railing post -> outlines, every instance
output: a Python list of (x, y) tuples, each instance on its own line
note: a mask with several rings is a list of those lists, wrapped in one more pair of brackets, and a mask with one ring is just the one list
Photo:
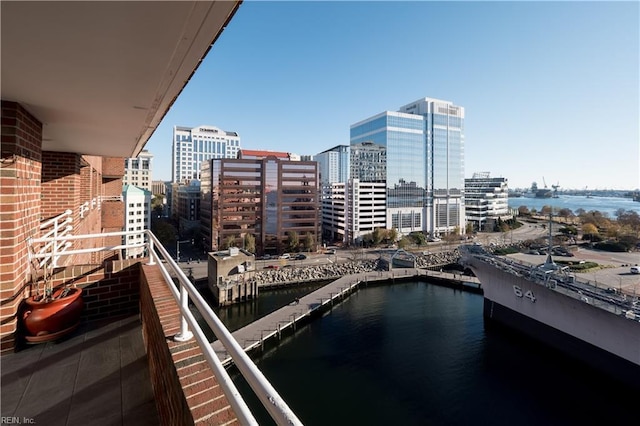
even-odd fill
[(193, 333), (188, 329), (188, 324), (184, 314), (181, 312), (189, 309), (188, 304), (188, 294), (187, 290), (184, 285), (180, 284), (180, 294), (181, 316), (181, 323), (180, 332), (174, 336), (174, 340), (180, 342), (184, 342), (189, 340), (193, 337)]
[(148, 233), (147, 235), (148, 241), (147, 246), (149, 258), (149, 262), (148, 265), (154, 265), (156, 264), (154, 254), (154, 244), (152, 239), (148, 237)]
[(54, 268), (58, 266), (57, 264), (57, 260), (58, 242), (59, 218), (56, 218), (53, 224), (54, 229), (53, 230), (53, 244), (52, 261), (51, 263)]

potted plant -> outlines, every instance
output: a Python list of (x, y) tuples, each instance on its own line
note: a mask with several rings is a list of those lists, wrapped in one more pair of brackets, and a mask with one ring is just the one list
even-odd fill
[(83, 308), (82, 289), (70, 286), (54, 287), (51, 273), (47, 273), (49, 269), (45, 264), (41, 277), (32, 272), (32, 281), (35, 285), (35, 293), (24, 301), (25, 307), (22, 313), (22, 321), (26, 332), (25, 339), (28, 343), (38, 343), (56, 340), (74, 330), (80, 322), (80, 315)]

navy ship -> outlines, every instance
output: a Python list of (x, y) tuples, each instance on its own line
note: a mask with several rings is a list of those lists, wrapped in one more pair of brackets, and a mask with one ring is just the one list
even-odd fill
[(503, 325), (551, 345), (574, 359), (578, 359), (640, 390), (640, 304), (637, 297), (621, 294), (611, 289), (595, 287), (587, 282), (582, 282), (569, 272), (568, 267), (558, 267), (549, 255), (543, 265), (526, 265), (505, 257), (493, 255), (481, 246), (460, 246), (462, 264), (471, 269), (481, 283), (484, 291), (484, 320)]

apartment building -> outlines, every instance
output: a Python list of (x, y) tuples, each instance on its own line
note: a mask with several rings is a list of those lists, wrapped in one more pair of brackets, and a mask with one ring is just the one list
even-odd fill
[(152, 186), (152, 164), (153, 156), (148, 150), (142, 150), (138, 156), (134, 158), (129, 158), (125, 159), (125, 173), (123, 177), (123, 185), (130, 185), (138, 187), (151, 192)]
[(133, 185), (124, 185), (122, 193), (125, 209), (125, 230), (131, 232), (138, 232), (134, 234), (129, 234), (123, 237), (123, 244), (134, 245), (139, 245), (139, 247), (129, 248), (124, 249), (126, 258), (137, 258), (144, 257), (146, 254), (143, 246), (145, 241), (144, 234), (144, 229), (150, 229), (151, 225), (151, 202), (152, 196), (151, 192)]

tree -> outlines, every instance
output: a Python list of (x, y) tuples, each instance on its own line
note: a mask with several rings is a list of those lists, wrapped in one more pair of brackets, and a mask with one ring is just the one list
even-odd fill
[(518, 209), (518, 214), (524, 216), (531, 215), (531, 213), (528, 208), (529, 207), (523, 206), (519, 206)]
[(232, 247), (235, 247), (236, 243), (236, 238), (234, 235), (230, 235), (226, 237), (223, 242), (223, 249), (228, 249)]
[(598, 230), (596, 226), (594, 224), (590, 223), (586, 223), (582, 225), (583, 239), (587, 238), (591, 241), (593, 240), (593, 236), (595, 236), (598, 234)]
[(312, 251), (316, 243), (315, 240), (314, 236), (312, 233), (308, 232), (305, 237), (304, 242), (304, 247), (306, 251)]
[(410, 235), (416, 245), (421, 246), (425, 244), (426, 243), (426, 239), (425, 235), (421, 232), (414, 232), (410, 234)]
[(298, 251), (299, 243), (299, 236), (297, 232), (295, 231), (287, 231), (288, 251), (293, 252)]
[(541, 210), (540, 213), (545, 216), (549, 216), (553, 211), (553, 209), (551, 206), (545, 205), (544, 205)]
[(559, 216), (564, 218), (566, 223), (569, 217), (573, 217), (575, 216), (571, 210), (572, 209), (567, 208), (563, 208), (559, 210), (558, 214)]
[(398, 238), (398, 233), (396, 228), (390, 228), (392, 229), (388, 230), (388, 238), (392, 244), (396, 242)]
[(176, 244), (177, 229), (167, 222), (163, 221), (156, 221), (152, 223), (152, 231), (154, 234), (165, 248), (172, 247)]
[(376, 228), (372, 233), (372, 242), (374, 246), (378, 246), (384, 238), (385, 234), (383, 230), (380, 228)]
[(248, 252), (255, 253), (256, 246), (255, 243), (255, 238), (253, 234), (247, 233), (246, 233), (244, 237), (244, 247)]
[(465, 233), (468, 234), (472, 234), (474, 231), (473, 223), (472, 222), (468, 222), (466, 225), (465, 229)]
[(397, 242), (397, 245), (399, 249), (403, 249), (410, 245), (411, 241), (408, 237), (404, 236)]

